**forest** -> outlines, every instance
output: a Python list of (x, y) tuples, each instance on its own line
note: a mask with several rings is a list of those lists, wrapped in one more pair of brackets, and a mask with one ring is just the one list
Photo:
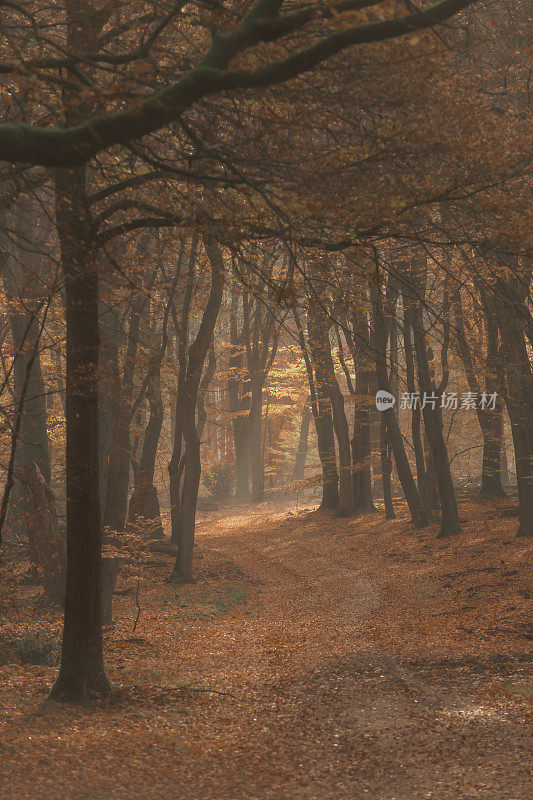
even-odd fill
[(0, 794), (7, 800), (364, 800), (527, 800), (532, 792), (533, 323), (531, 241), (531, 19), (523, 0), (0, 0)]

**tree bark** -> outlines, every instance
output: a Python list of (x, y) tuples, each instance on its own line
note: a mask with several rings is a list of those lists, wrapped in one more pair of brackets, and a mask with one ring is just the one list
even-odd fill
[(355, 507), (357, 511), (374, 511), (375, 507), (373, 502), (371, 457), (372, 453), (372, 424), (373, 404), (372, 391), (374, 384), (371, 336), (367, 313), (367, 291), (363, 290), (361, 295), (355, 302), (351, 319), (352, 327), (351, 333), (346, 327), (348, 343), (353, 359), (355, 374), (355, 385), (354, 389), (355, 399), (353, 431), (351, 446), (354, 475), (354, 491)]
[[(408, 394), (412, 397), (416, 395), (414, 358), (412, 336), (411, 306), (407, 291), (402, 291), (403, 303), (403, 337), (406, 367), (406, 381)], [(412, 405), (411, 424), (411, 432), (413, 443), (417, 476), (417, 484), (419, 492), (423, 498), (426, 478), (426, 468), (423, 443), (421, 433), (421, 411), (420, 406), (418, 402)], [(424, 497), (428, 511), (432, 507), (427, 505), (427, 499)]]
[(317, 437), (317, 443), (322, 472), (322, 496), (320, 508), (324, 510), (336, 510), (339, 502), (338, 489), (338, 475), (336, 465), (336, 456), (331, 408), (324, 385), (319, 386), (315, 379), (312, 362), (309, 353), (303, 330), (297, 310), (293, 309), (293, 314), (298, 333), (298, 337), (307, 372), (311, 400), (311, 404)]
[(6, 298), (10, 301), (8, 309), (14, 354), (13, 382), (14, 386), (13, 405), (17, 409), (24, 389), (24, 400), (22, 407), (15, 461), (15, 484), (9, 506), (10, 527), (20, 528), (30, 541), (30, 554), (33, 561), (37, 558), (27, 525), (28, 512), (24, 488), (17, 479), (20, 470), (32, 470), (34, 463), (48, 484), (51, 476), (47, 426), (46, 392), (42, 373), (39, 349), (39, 311), (46, 285), (45, 268), (46, 225), (43, 236), (41, 219), (35, 218), (36, 208), (27, 200), (19, 200), (14, 207), (14, 242), (0, 240), (0, 266)]
[(531, 279), (531, 269), (521, 270), (517, 264), (514, 276), (505, 281), (499, 279), (497, 287), (499, 303), (500, 327), (506, 388), (506, 402), (510, 420), (514, 446), (519, 500), (519, 526), (517, 536), (529, 538), (533, 536), (533, 372), (527, 350), (525, 336), (527, 317), (524, 311), (524, 305)]
[(85, 169), (80, 168), (72, 170), (58, 170), (56, 177), (56, 220), (65, 284), (67, 343), (66, 364), (66, 483), (67, 505), (67, 566), (64, 625), (60, 672), (49, 696), (54, 700), (88, 703), (93, 695), (109, 692), (110, 687), (105, 671), (103, 657), (101, 602), (101, 533), (99, 503), (98, 401), (97, 383), (99, 338), (98, 309), (98, 276), (95, 253), (87, 236), (87, 209), (85, 199)]
[(33, 549), (37, 556), (46, 595), (53, 601), (64, 607), (65, 599), (66, 575), (66, 547), (59, 530), (53, 493), (38, 466), (34, 463), (31, 467), (24, 468), (20, 474), (21, 481), (27, 494), (29, 518), (28, 530), (32, 541)]
[(443, 434), (441, 400), (442, 391), (436, 386), (431, 374), (427, 348), (421, 303), (425, 292), (425, 271), (423, 275), (410, 274), (410, 279), (413, 295), (417, 289), (420, 295), (419, 303), (412, 302), (412, 324), (420, 390), (422, 395), (436, 397), (435, 401), (423, 403), (422, 414), (431, 451), (438, 487), (441, 510), (441, 525), (438, 538), (445, 538), (462, 532), (458, 509), (448, 457), (447, 449)]
[(210, 292), (197, 335), (189, 349), (187, 367), (183, 387), (184, 407), (182, 413), (182, 428), (185, 445), (185, 462), (183, 488), (181, 500), (181, 529), (174, 541), (178, 547), (178, 553), (170, 580), (174, 583), (189, 583), (193, 581), (192, 569), (197, 499), (201, 475), (200, 444), (196, 424), (196, 413), (198, 392), (203, 368), (211, 343), (222, 299), (224, 284), (224, 266), (219, 246), (212, 241), (206, 240), (205, 245), (211, 265), (211, 285)]
[(300, 481), (304, 479), (305, 471), (305, 466), (308, 450), (308, 438), (310, 422), (312, 417), (311, 400), (310, 395), (306, 401), (302, 413), (299, 434), (298, 445), (293, 472), (293, 480)]
[(380, 445), (381, 467), (385, 511), (387, 520), (396, 518), (392, 497), (392, 487), (391, 483), (392, 467), (391, 449), (389, 443), (386, 422), (383, 416), (380, 417)]
[[(146, 394), (149, 402), (150, 412), (144, 435), (143, 445), (134, 488), (129, 504), (128, 515), (128, 525), (132, 524), (139, 520), (145, 523), (144, 528), (148, 525), (147, 533), (154, 538), (160, 539), (164, 538), (157, 490), (154, 483), (155, 466), (164, 413), (160, 382), (160, 362), (149, 367), (152, 376), (148, 384)], [(159, 360), (156, 354), (153, 359)]]
[(333, 424), (338, 443), (339, 457), (339, 500), (337, 512), (340, 516), (351, 516), (355, 511), (352, 464), (349, 431), (344, 406), (344, 400), (335, 374), (329, 335), (329, 326), (326, 313), (319, 303), (311, 300), (309, 304), (307, 324), (310, 350), (315, 374), (318, 393), (326, 396), (329, 400), (333, 418)]
[[(477, 403), (476, 411), (483, 437), (483, 450), (481, 484), (479, 499), (495, 500), (506, 496), (502, 483), (501, 468), (501, 456), (503, 429), (503, 414), (502, 399), (497, 397), (495, 410), (483, 409)], [(491, 303), (487, 292), (481, 286), (480, 290), (482, 302), (484, 307), (487, 333), (487, 350), (485, 368), (485, 392), (489, 394), (498, 391), (498, 324), (493, 311), (490, 307)], [(469, 390), (479, 396), (481, 389), (475, 370), (473, 357), (466, 337), (463, 311), (460, 290), (454, 293), (453, 302), (457, 348), (462, 361)]]
[[(389, 439), (394, 456), (396, 468), (409, 509), (414, 527), (419, 529), (429, 525), (429, 519), (411, 472), (409, 461), (406, 454), (398, 419), (393, 407), (391, 407), (381, 413), (385, 422)], [(388, 332), (383, 313), (382, 287), (372, 287), (371, 291), (375, 336), (375, 350), (377, 389), (391, 393), (391, 389), (387, 367), (386, 353), (387, 349)]]

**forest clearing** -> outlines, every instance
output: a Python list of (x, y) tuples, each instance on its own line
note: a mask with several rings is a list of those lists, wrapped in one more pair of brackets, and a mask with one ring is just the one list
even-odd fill
[(0, 798), (20, 800), (530, 800), (532, 783), (533, 297), (531, 158), (531, 18), (526, 0), (36, 0), (0, 0)]
[[(115, 598), (115, 625), (104, 634), (108, 672), (115, 686), (113, 697), (80, 714), (57, 705), (43, 706), (55, 671), (53, 666), (13, 665), (1, 667), (5, 696), (1, 721), (3, 798), (62, 798), (74, 795), (89, 798), (273, 798), (440, 798), (527, 798), (531, 789), (531, 576), (531, 543), (513, 536), (510, 524), (474, 501), (464, 504), (464, 537), (436, 542), (434, 529), (413, 533), (405, 513), (384, 529), (382, 516), (366, 514), (354, 520), (334, 519), (292, 504), (263, 503), (252, 513), (232, 509), (200, 519), (198, 542), (201, 558), (196, 585), (176, 590), (163, 581), (169, 557), (155, 557), (144, 567), (140, 603), (142, 611), (135, 633), (131, 634), (137, 608), (131, 594)], [(16, 574), (11, 573), (9, 618), (30, 637), (37, 629), (59, 638), (60, 614), (48, 609), (36, 625), (31, 605), (39, 598), (34, 588), (15, 591)], [(137, 573), (124, 570), (119, 589), (134, 588)]]

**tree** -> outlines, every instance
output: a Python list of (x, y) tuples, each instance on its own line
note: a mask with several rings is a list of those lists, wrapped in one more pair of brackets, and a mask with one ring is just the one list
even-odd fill
[[(331, 32), (328, 22), (340, 13), (354, 11), (374, 4), (364, 0), (340, 0), (324, 10), (309, 6), (282, 15), (283, 0), (258, 0), (242, 17), (240, 25), (234, 28), (234, 18), (230, 16), (230, 29), (226, 31), (216, 28), (209, 47), (200, 45), (194, 59), (197, 64), (177, 80), (156, 91), (150, 89), (145, 99), (122, 111), (87, 114), (84, 119), (70, 119), (64, 127), (45, 127), (24, 122), (0, 124), (0, 159), (11, 162), (37, 164), (53, 167), (79, 165), (114, 145), (124, 145), (181, 119), (185, 112), (207, 96), (219, 93), (256, 89), (286, 81), (312, 69), (331, 57), (351, 47), (399, 37), (440, 24), (471, 4), (471, 0), (443, 0), (427, 8), (381, 21), (351, 25), (339, 31)], [(151, 33), (142, 45), (128, 53), (107, 53), (95, 35), (88, 38), (70, 39), (69, 55), (30, 58), (26, 63), (46, 83), (49, 73), (64, 68), (74, 71), (86, 61), (99, 74), (110, 64), (118, 67), (125, 65), (124, 85), (119, 93), (123, 100), (127, 97), (127, 80), (131, 68), (154, 50), (169, 26), (179, 22), (183, 4), (179, 1), (167, 14), (155, 22)], [(71, 29), (74, 20), (86, 34), (102, 27), (109, 13), (106, 6), (98, 13), (90, 0), (66, 0), (67, 19)], [(287, 38), (294, 43), (283, 57), (277, 57), (276, 48), (266, 63), (255, 69), (238, 68), (230, 70), (230, 65), (255, 46), (282, 42)], [(13, 53), (13, 61), (5, 61), (3, 73), (16, 74), (19, 66)], [(319, 24), (319, 39), (312, 44), (306, 39), (309, 29)], [(15, 48), (17, 41), (15, 32), (13, 36)]]

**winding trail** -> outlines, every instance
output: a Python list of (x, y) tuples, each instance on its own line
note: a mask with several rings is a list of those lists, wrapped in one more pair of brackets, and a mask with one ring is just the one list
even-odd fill
[[(131, 599), (120, 597), (115, 604), (116, 624), (106, 638), (107, 663), (118, 694), (112, 702), (85, 712), (36, 704), (54, 678), (51, 669), (10, 676), (14, 686), (10, 711), (0, 717), (0, 776), (1, 797), (64, 800), (73, 796), (95, 800), (361, 800), (526, 800), (533, 792), (530, 770), (531, 739), (526, 708), (528, 662), (526, 643), (509, 630), (495, 643), (478, 618), (476, 634), (465, 634), (469, 606), (460, 606), (462, 565), (495, 581), (498, 601), (505, 602), (520, 576), (527, 546), (513, 542), (506, 552), (517, 568), (504, 573), (491, 566), (497, 544), (481, 541), (477, 527), (467, 525), (464, 541), (442, 544), (434, 539), (435, 531), (407, 535), (405, 518), (386, 525), (380, 515), (368, 515), (349, 521), (264, 504), (249, 513), (227, 512), (204, 517), (199, 526), (198, 583), (175, 590), (164, 582), (170, 561), (161, 556), (149, 564), (142, 591), (143, 615), (134, 637), (131, 631)], [(501, 694), (501, 686), (518, 687), (514, 696)], [(24, 700), (22, 686), (31, 688)]]

